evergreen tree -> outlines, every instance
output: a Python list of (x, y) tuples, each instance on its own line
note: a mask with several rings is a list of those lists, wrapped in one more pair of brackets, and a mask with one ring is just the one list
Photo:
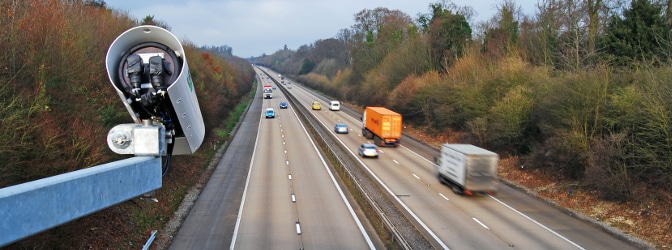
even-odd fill
[(641, 61), (646, 62), (662, 63), (669, 60), (668, 54), (669, 46), (670, 25), (666, 24), (660, 7), (653, 4), (648, 0), (633, 0), (629, 9), (625, 9), (622, 16), (614, 16), (610, 22), (605, 36), (601, 42), (601, 46), (606, 54), (616, 65), (627, 65), (633, 62)]
[(433, 13), (430, 21), (427, 23), (426, 17), (420, 19), (421, 25), (428, 27), (429, 39), (432, 63), (434, 68), (445, 68), (451, 65), (454, 61), (462, 55), (464, 49), (471, 38), (472, 30), (464, 15), (445, 9), (442, 4), (432, 4), (431, 6)]
[(304, 59), (302, 65), (300, 72), (299, 70), (299, 75), (302, 75), (307, 74), (311, 72), (315, 66), (315, 63), (312, 61), (308, 59)]

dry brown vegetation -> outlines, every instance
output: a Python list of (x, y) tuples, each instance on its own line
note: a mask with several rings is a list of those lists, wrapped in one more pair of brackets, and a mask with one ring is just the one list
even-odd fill
[[(429, 5), (431, 13), (421, 14), (416, 22), (411, 22), (405, 13), (381, 7), (356, 13), (354, 25), (338, 33), (337, 38), (349, 51), (347, 59), (329, 56), (327, 49), (318, 45), (303, 47), (300, 52), (284, 51), (258, 59), (286, 75), (295, 75), (299, 82), (357, 106), (384, 106), (402, 114), (408, 127), (416, 127), (429, 138), (477, 145), (498, 152), (510, 167), (502, 167), (504, 178), (528, 187), (534, 193), (650, 241), (663, 248), (671, 245), (667, 236), (672, 232), (672, 211), (670, 207), (672, 187), (672, 100), (672, 77), (669, 53), (672, 49), (672, 1), (633, 0), (625, 7), (617, 1), (561, 1), (542, 1), (537, 12), (528, 17), (517, 11), (515, 1), (505, 1), (498, 6), (498, 12), (490, 21), (474, 25), (465, 21), (471, 11), (445, 0)], [(326, 59), (338, 62), (336, 74), (324, 73), (316, 66)], [(656, 226), (646, 223), (656, 219)]]
[(600, 195), (592, 189), (583, 187), (580, 182), (568, 180), (560, 180), (555, 176), (544, 172), (538, 169), (526, 170), (520, 168), (520, 163), (516, 157), (502, 160), (499, 173), (501, 178), (508, 180), (559, 206), (589, 217), (619, 230), (625, 233), (647, 241), (659, 249), (668, 249), (672, 247), (672, 237), (670, 233), (672, 222), (669, 209), (672, 204), (672, 197), (660, 194), (665, 192), (661, 190), (653, 190), (643, 185), (636, 185), (634, 192), (642, 198), (640, 200), (624, 202), (617, 202), (601, 199)]
[[(672, 235), (670, 231), (672, 227), (672, 219), (670, 208), (672, 204), (672, 196), (664, 194), (664, 190), (652, 190), (643, 185), (639, 185), (634, 192), (641, 198), (635, 201), (625, 202), (617, 202), (601, 199), (600, 195), (593, 189), (585, 186), (581, 182), (564, 178), (561, 174), (552, 174), (538, 168), (525, 168), (523, 159), (514, 156), (504, 158), (500, 160), (498, 172), (499, 177), (509, 183), (534, 196), (539, 197), (560, 208), (567, 209), (614, 228), (624, 233), (649, 243), (658, 249), (672, 249)], [(408, 128), (405, 132), (413, 137), (438, 148), (443, 143), (450, 142), (457, 143), (461, 141), (459, 133), (447, 133), (435, 136), (429, 136), (420, 130)]]
[[(404, 13), (381, 8), (357, 13), (357, 24), (339, 34), (338, 39), (321, 40), (296, 52), (285, 50), (259, 60), (272, 62), (278, 70), (337, 98), (360, 106), (383, 105), (402, 113), (407, 124), (432, 143), (455, 142), (472, 143), (502, 154), (501, 177), (559, 205), (579, 212), (653, 243), (658, 248), (670, 248), (672, 231), (672, 126), (668, 123), (672, 118), (672, 69), (665, 63), (670, 47), (669, 36), (661, 36), (657, 48), (633, 55), (607, 55), (609, 44), (602, 44), (605, 54), (596, 53), (599, 30), (592, 26), (580, 27), (587, 38), (551, 32), (577, 27), (573, 20), (606, 21), (605, 6), (585, 6), (572, 11), (564, 4), (570, 1), (554, 1), (537, 19), (514, 20), (510, 1), (505, 3), (495, 21), (484, 26), (488, 32), (476, 35), (478, 41), (443, 46), (462, 41), (427, 33), (429, 28), (458, 27), (457, 31), (466, 33), (468, 24), (457, 14), (462, 10), (437, 6), (424, 23), (409, 23)], [(118, 159), (101, 142), (112, 125), (129, 122), (129, 117), (108, 82), (104, 66), (106, 49), (117, 35), (138, 23), (122, 13), (110, 10), (96, 2), (46, 0), (0, 1), (0, 44), (5, 50), (0, 61), (0, 140), (0, 188)], [(222, 123), (251, 87), (253, 72), (246, 61), (233, 58), (225, 60), (185, 43), (185, 48), (208, 131), (202, 148), (196, 155), (176, 157), (160, 191), (156, 195), (158, 203), (139, 199), (126, 202), (14, 244), (10, 249), (135, 249), (144, 243), (151, 230), (161, 228), (181, 201), (186, 189), (196, 183), (212, 155), (213, 144), (226, 139), (229, 123)], [(346, 48), (349, 53), (328, 54), (332, 47)], [(587, 3), (610, 3), (614, 1), (583, 1)], [(572, 19), (570, 15), (584, 15), (584, 19)], [(650, 1), (632, 1), (646, 6)]]
[[(0, 56), (0, 137), (4, 142), (0, 147), (0, 188), (117, 160), (122, 157), (111, 152), (105, 143), (107, 133), (113, 125), (133, 122), (109, 82), (104, 65), (108, 46), (122, 32), (140, 23), (122, 13), (105, 8), (103, 1), (67, 1), (51, 0), (19, 1), (0, 1), (0, 44), (5, 50)], [(181, 201), (186, 190), (195, 183), (212, 157), (214, 144), (226, 139), (230, 130), (229, 118), (237, 121), (237, 116), (229, 117), (243, 97), (253, 88), (254, 71), (246, 60), (234, 57), (224, 58), (197, 48), (194, 44), (183, 43), (206, 126), (206, 139), (197, 154), (174, 158), (169, 172), (163, 181), (163, 188), (155, 194), (159, 202), (136, 199), (117, 205), (10, 245), (7, 249), (137, 249), (144, 244), (151, 230), (160, 228), (166, 223)]]

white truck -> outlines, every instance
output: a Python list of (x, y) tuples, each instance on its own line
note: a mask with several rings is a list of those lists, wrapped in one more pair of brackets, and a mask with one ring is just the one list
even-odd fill
[(266, 99), (272, 99), (272, 89), (269, 85), (269, 87), (264, 87), (263, 92), (263, 98)]
[(469, 144), (443, 144), (441, 148), (441, 156), (437, 159), (438, 171), (438, 177), (441, 182), (451, 187), (454, 193), (467, 195), (488, 193), (493, 195), (497, 188), (497, 169), (499, 158), (498, 154)]

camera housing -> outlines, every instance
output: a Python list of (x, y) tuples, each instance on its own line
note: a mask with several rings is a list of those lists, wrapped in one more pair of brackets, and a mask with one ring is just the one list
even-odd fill
[(109, 79), (135, 123), (142, 124), (142, 120), (150, 120), (165, 126), (166, 138), (170, 155), (193, 154), (203, 142), (205, 133), (205, 126), (181, 42), (169, 31), (160, 27), (148, 25), (142, 25), (130, 29), (118, 36), (110, 46), (106, 58), (106, 68)]

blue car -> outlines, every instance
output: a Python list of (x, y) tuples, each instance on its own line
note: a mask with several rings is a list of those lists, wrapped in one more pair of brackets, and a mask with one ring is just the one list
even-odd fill
[(279, 105), (280, 109), (287, 109), (288, 107), (288, 106), (287, 102), (283, 102), (285, 101), (281, 102), (280, 103)]
[(268, 108), (265, 112), (265, 118), (275, 118), (275, 112), (272, 108)]

